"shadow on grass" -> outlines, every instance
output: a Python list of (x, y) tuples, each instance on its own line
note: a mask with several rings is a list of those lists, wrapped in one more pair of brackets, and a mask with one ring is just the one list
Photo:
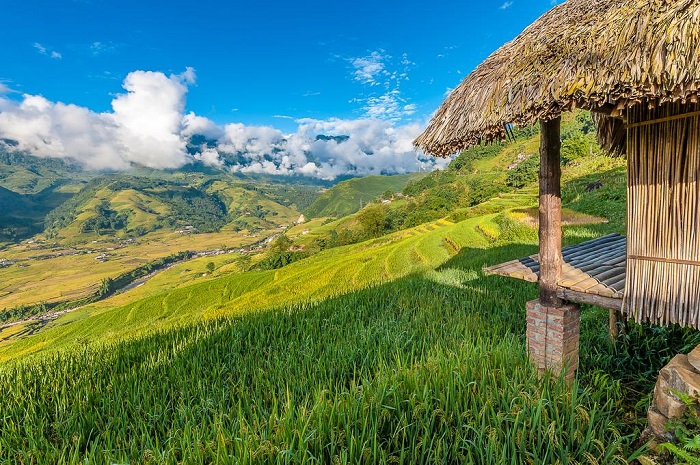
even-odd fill
[[(406, 428), (434, 432), (436, 442), (448, 432), (469, 437), (459, 413), (443, 410), (456, 397), (486, 404), (470, 408), (467, 419), (483, 410), (487, 428), (508, 432), (495, 412), (543, 395), (538, 389), (545, 389), (528, 367), (524, 339), (526, 301), (537, 297), (535, 284), (482, 274), (481, 267), (533, 253), (533, 244), (512, 244), (488, 249), (464, 249), (438, 270), (459, 269), (469, 278), (458, 285), (439, 284), (418, 274), (337, 297), (312, 305), (302, 305), (196, 324), (110, 345), (89, 346), (39, 358), (32, 363), (8, 364), (0, 373), (0, 390), (10, 386), (12, 399), (32, 399), (32, 435), (7, 435), (7, 449), (23, 447), (26, 436), (39, 441), (33, 446), (50, 458), (53, 450), (74, 450), (77, 458), (90, 453), (141, 460), (140, 451), (160, 451), (173, 459), (197, 461), (198, 452), (209, 461), (219, 449), (229, 451), (239, 447), (231, 435), (244, 435), (264, 457), (275, 457), (275, 439), (301, 437), (310, 444), (324, 427), (322, 444), (352, 451), (352, 438), (369, 428), (381, 440), (400, 436)], [(630, 339), (625, 353), (607, 342), (607, 320), (601, 311), (587, 307), (583, 326), (581, 378), (606, 394), (585, 407), (601, 410), (602, 402), (614, 411), (616, 400), (605, 396), (625, 372), (615, 371), (629, 365), (641, 340)], [(418, 445), (392, 445), (398, 454), (406, 446), (410, 457), (417, 457), (429, 442)], [(627, 392), (621, 399), (625, 403), (642, 400), (644, 393)], [(386, 404), (396, 389), (404, 389), (395, 404)], [(613, 381), (601, 385), (599, 374), (604, 373)], [(383, 449), (379, 448), (368, 453), (377, 460)], [(396, 410), (411, 412), (412, 417), (397, 416)], [(634, 426), (625, 426), (619, 420), (610, 420), (631, 432)], [(442, 392), (444, 386), (458, 386), (454, 392)], [(281, 432), (282, 425), (293, 425), (294, 431)], [(453, 459), (469, 448), (451, 451)], [(334, 454), (320, 446), (327, 460)], [(453, 384), (468, 372), (463, 384)], [(372, 414), (373, 423), (363, 423)]]

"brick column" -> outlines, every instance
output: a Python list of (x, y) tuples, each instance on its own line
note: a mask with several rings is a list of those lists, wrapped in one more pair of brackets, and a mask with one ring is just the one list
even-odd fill
[(557, 374), (566, 366), (566, 372), (565, 376), (568, 383), (573, 381), (578, 366), (580, 323), (580, 308), (574, 304), (568, 304), (557, 307), (550, 307), (540, 304), (539, 300), (527, 302), (527, 335), (528, 351), (531, 359), (541, 372), (547, 370)]

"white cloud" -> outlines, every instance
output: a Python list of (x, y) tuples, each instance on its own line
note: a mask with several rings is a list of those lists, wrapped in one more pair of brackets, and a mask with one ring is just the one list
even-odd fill
[(196, 83), (196, 74), (194, 68), (190, 67), (186, 67), (185, 71), (179, 75), (177, 77), (187, 84), (192, 85)]
[(225, 135), (223, 139), (226, 144), (226, 148), (232, 151), (244, 152), (252, 156), (263, 156), (284, 140), (284, 134), (279, 130), (271, 126), (248, 126), (241, 123), (231, 123), (224, 126)]
[(111, 54), (115, 52), (119, 45), (112, 42), (107, 42), (95, 41), (89, 45), (89, 50), (94, 56), (98, 56)]
[(121, 154), (123, 150), (115, 139), (116, 127), (109, 116), (95, 113), (83, 107), (51, 102), (42, 97), (24, 94), (21, 103), (0, 98), (0, 137), (16, 140), (19, 144), (18, 149), (27, 150), (40, 157), (63, 158), (70, 158), (78, 160), (86, 167), (94, 169), (125, 169), (130, 166)]
[(124, 147), (127, 160), (147, 166), (158, 168), (173, 168), (181, 166), (186, 162), (185, 141), (180, 136), (182, 125), (187, 84), (193, 82), (195, 73), (189, 68), (184, 74), (167, 76), (160, 72), (140, 71), (129, 73), (124, 82), (123, 87), (128, 93), (118, 95), (112, 102), (113, 112), (111, 116), (117, 127), (117, 139)]
[(224, 162), (220, 159), (218, 151), (214, 149), (207, 148), (201, 152), (194, 155), (194, 159), (198, 160), (208, 166), (212, 166), (220, 168), (223, 167)]
[(4, 83), (2, 82), (0, 82), (0, 96), (7, 94), (12, 92), (12, 89)]
[(405, 173), (419, 170), (420, 166), (431, 169), (445, 166), (445, 161), (421, 156), (412, 146), (412, 140), (421, 132), (421, 126), (415, 124), (395, 126), (390, 122), (373, 119), (345, 120), (341, 119), (318, 120), (313, 119), (297, 120), (298, 126), (296, 133), (284, 135), (273, 128), (230, 125), (226, 125), (227, 139), (217, 148), (223, 152), (234, 152), (242, 155), (247, 162), (232, 167), (233, 171), (291, 175), (295, 174), (318, 177), (324, 179), (334, 179), (341, 175), (359, 175)]
[(416, 112), (417, 106), (416, 104), (407, 104), (405, 105), (404, 105), (402, 110), (404, 115), (408, 116), (412, 115)]
[[(41, 96), (24, 94), (20, 100), (0, 96), (0, 137), (17, 141), (19, 149), (44, 157), (73, 159), (90, 169), (126, 170), (136, 164), (154, 168), (176, 168), (195, 161), (208, 165), (237, 172), (311, 176), (326, 179), (334, 179), (341, 175), (357, 175), (402, 173), (445, 166), (444, 160), (425, 157), (413, 148), (412, 141), (420, 132), (421, 126), (416, 123), (400, 124), (398, 116), (414, 114), (417, 105), (404, 101), (396, 88), (367, 101), (366, 113), (375, 117), (358, 119), (298, 119), (296, 132), (286, 134), (273, 126), (251, 126), (240, 123), (218, 125), (207, 118), (185, 111), (185, 100), (188, 88), (197, 79), (193, 70), (188, 68), (183, 74), (168, 76), (160, 72), (136, 71), (128, 74), (123, 83), (124, 92), (113, 99), (111, 112), (97, 113), (83, 107), (50, 101)], [(208, 140), (194, 155), (187, 152), (187, 142), (196, 134), (204, 135)]]
[(503, 10), (507, 9), (511, 6), (513, 5), (513, 1), (506, 1), (506, 2), (502, 4), (499, 8), (499, 9)]
[(369, 56), (355, 58), (350, 60), (354, 70), (353, 74), (356, 81), (372, 86), (381, 85), (380, 79), (382, 75), (386, 73), (384, 61), (391, 57), (381, 54), (385, 51), (372, 51)]
[(54, 50), (50, 50), (41, 44), (37, 42), (36, 41), (33, 45), (33, 47), (41, 54), (47, 56), (54, 59), (61, 59), (62, 57), (61, 53), (58, 52)]
[(25, 94), (20, 102), (0, 97), (0, 137), (16, 140), (20, 148), (42, 157), (71, 158), (92, 169), (126, 169), (135, 163), (156, 168), (177, 168), (188, 161), (185, 149), (186, 142), (181, 136), (184, 124), (182, 115), (187, 88), (185, 82), (193, 77), (193, 73), (167, 77), (163, 73), (136, 71), (127, 75), (123, 86), (127, 93), (118, 95), (112, 102), (113, 113), (96, 113), (84, 107), (51, 102), (40, 96)]
[(190, 112), (183, 116), (182, 129), (182, 135), (189, 137), (196, 134), (201, 134), (208, 138), (217, 140), (222, 138), (225, 133), (223, 129), (207, 118), (199, 116), (192, 112)]
[(390, 121), (400, 121), (403, 117), (412, 115), (416, 110), (416, 104), (407, 104), (405, 99), (402, 98), (398, 90), (394, 89), (376, 97), (369, 97), (364, 100), (363, 110), (367, 118), (371, 118)]
[(415, 104), (409, 103), (408, 99), (402, 95), (400, 88), (401, 82), (409, 80), (409, 70), (416, 64), (408, 58), (408, 54), (403, 53), (399, 59), (395, 60), (383, 50), (371, 52), (368, 56), (356, 58), (350, 60), (353, 66), (353, 78), (365, 86), (366, 90), (361, 97), (355, 98), (351, 102), (361, 103), (361, 109), (365, 118), (372, 118), (396, 122), (415, 113), (417, 108)]

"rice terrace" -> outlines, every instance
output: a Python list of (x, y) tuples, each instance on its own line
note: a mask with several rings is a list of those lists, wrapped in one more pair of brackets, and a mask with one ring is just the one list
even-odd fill
[(64, 5), (32, 0), (7, 6), (7, 30), (0, 74), (0, 464), (699, 464), (700, 453), (700, 0), (604, 0), (445, 2), (265, 2), (69, 2)]

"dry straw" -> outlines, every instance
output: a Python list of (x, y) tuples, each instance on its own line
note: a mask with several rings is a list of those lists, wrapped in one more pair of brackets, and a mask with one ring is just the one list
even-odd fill
[(623, 110), (641, 102), (661, 103), (680, 101), (696, 102), (700, 86), (700, 0), (570, 0), (548, 11), (512, 41), (504, 45), (484, 61), (454, 90), (440, 107), (427, 128), (413, 143), (426, 152), (439, 156), (447, 156), (475, 144), (505, 138), (507, 124), (528, 125), (540, 119), (549, 120), (572, 108), (584, 108), (615, 116), (622, 114)]
[(623, 310), (639, 322), (645, 321), (664, 325), (672, 323), (699, 328), (700, 302), (700, 116), (700, 105), (671, 104), (652, 109), (638, 105), (627, 112), (628, 196), (627, 254), (626, 285)]

